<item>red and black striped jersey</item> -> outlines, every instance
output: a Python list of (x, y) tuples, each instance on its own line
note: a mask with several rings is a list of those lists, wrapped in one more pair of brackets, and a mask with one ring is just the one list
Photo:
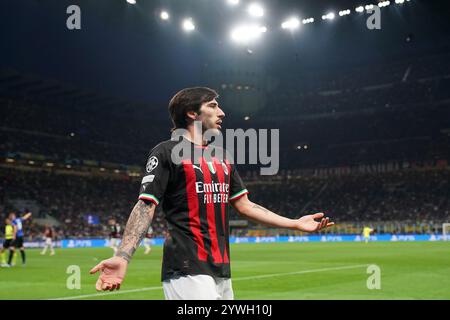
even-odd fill
[(47, 238), (52, 238), (53, 240), (54, 235), (53, 230), (52, 228), (48, 228), (46, 227), (44, 231), (44, 236)]
[[(171, 140), (165, 141), (159, 144), (150, 152), (140, 190), (139, 199), (150, 201), (158, 206), (162, 201), (162, 208), (167, 221), (169, 234), (164, 243), (162, 273), (162, 281), (184, 275), (207, 274), (215, 277), (230, 278), (229, 223), (229, 203), (248, 193), (234, 165), (229, 162), (225, 156), (217, 156), (213, 153), (209, 152), (212, 147), (196, 145), (185, 138), (179, 142)], [(187, 147), (191, 149), (191, 154), (179, 155), (182, 161), (172, 161), (172, 151), (181, 146)]]
[(110, 237), (113, 238), (121, 238), (121, 228), (119, 224), (117, 223), (115, 224), (110, 226)]

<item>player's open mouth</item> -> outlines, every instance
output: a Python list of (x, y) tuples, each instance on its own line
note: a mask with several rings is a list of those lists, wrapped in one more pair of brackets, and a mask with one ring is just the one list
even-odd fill
[(221, 127), (222, 121), (217, 121), (216, 124), (217, 124), (220, 129)]

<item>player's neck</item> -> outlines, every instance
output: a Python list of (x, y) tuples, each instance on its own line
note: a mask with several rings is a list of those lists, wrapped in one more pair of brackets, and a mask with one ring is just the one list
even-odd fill
[(207, 145), (207, 141), (203, 139), (203, 134), (196, 131), (194, 127), (195, 126), (190, 126), (187, 129), (187, 131), (184, 135), (185, 138), (191, 142), (197, 145), (201, 145), (202, 146)]

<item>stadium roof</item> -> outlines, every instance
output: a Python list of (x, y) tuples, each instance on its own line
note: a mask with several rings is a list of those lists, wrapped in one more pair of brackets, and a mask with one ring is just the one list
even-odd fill
[[(241, 0), (237, 7), (229, 6), (226, 0), (137, 0), (134, 6), (123, 0), (81, 0), (76, 3), (81, 9), (81, 30), (67, 30), (67, 7), (74, 4), (71, 0), (49, 1), (5, 1), (0, 3), (1, 38), (0, 49), (4, 57), (0, 62), (0, 68), (12, 68), (23, 74), (33, 73), (60, 81), (122, 97), (128, 100), (149, 101), (156, 104), (165, 103), (181, 87), (202, 84), (204, 80), (199, 70), (211, 59), (221, 55), (226, 56), (243, 49), (230, 40), (230, 31), (237, 24), (250, 19), (246, 9), (251, 0)], [(302, 0), (257, 0), (264, 8), (264, 15), (258, 20), (266, 29), (263, 39), (256, 44), (253, 52), (257, 52), (268, 67), (291, 69), (294, 62), (296, 66), (328, 66), (332, 64), (340, 66), (345, 70), (345, 64), (365, 59), (364, 63), (372, 63), (374, 58), (387, 59), (393, 54), (410, 56), (419, 50), (433, 48), (445, 42), (449, 43), (450, 21), (445, 13), (449, 5), (448, 1), (413, 0), (397, 5), (394, 0), (384, 11), (381, 30), (368, 32), (365, 23), (365, 15), (355, 12), (356, 6), (377, 2), (366, 0)], [(69, 87), (59, 88), (57, 84), (26, 78), (11, 85), (13, 93), (25, 88), (29, 94), (59, 99), (66, 98), (73, 100), (82, 99), (86, 105), (97, 103), (104, 105), (111, 103), (106, 96), (98, 96)], [(292, 15), (302, 18), (314, 17), (314, 23), (301, 26), (299, 32), (292, 33), (281, 28), (281, 23)], [(195, 25), (195, 31), (189, 34), (182, 31), (181, 22), (190, 17)], [(332, 21), (322, 20), (321, 15), (334, 11), (336, 18)], [(162, 9), (167, 10), (170, 16), (169, 20), (161, 20), (160, 15)], [(352, 14), (341, 17), (337, 13), (348, 8)], [(406, 38), (415, 40), (406, 43)]]

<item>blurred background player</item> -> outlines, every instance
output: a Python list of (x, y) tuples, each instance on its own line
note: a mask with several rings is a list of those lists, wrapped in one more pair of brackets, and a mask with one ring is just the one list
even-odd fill
[(4, 267), (9, 267), (9, 264), (6, 263), (5, 251), (8, 250), (6, 249), (11, 250), (11, 246), (13, 241), (14, 241), (14, 227), (13, 227), (10, 219), (6, 217), (5, 222), (5, 238), (0, 252), (1, 260), (1, 266)]
[(152, 227), (150, 226), (148, 229), (148, 230), (144, 239), (144, 244), (143, 242), (145, 249), (145, 254), (149, 254), (151, 250), (151, 239), (153, 231)]
[(53, 226), (47, 225), (45, 226), (44, 235), (45, 241), (45, 245), (42, 251), (41, 250), (41, 255), (45, 255), (47, 248), (50, 248), (50, 254), (51, 256), (55, 254), (53, 242), (54, 236), (54, 231), (52, 227)]
[(22, 265), (26, 265), (26, 257), (25, 253), (24, 242), (23, 221), (28, 220), (32, 215), (31, 211), (27, 213), (21, 217), (17, 217), (15, 213), (13, 212), (9, 214), (9, 219), (11, 220), (14, 230), (14, 240), (10, 248), (10, 252), (8, 261), (8, 265), (12, 266), (11, 265), (13, 257), (16, 248), (19, 248), (21, 254), (22, 260)]
[(110, 246), (114, 251), (115, 254), (117, 252), (119, 243), (121, 236), (120, 231), (121, 233), (121, 228), (114, 218), (113, 218), (109, 220), (110, 230)]
[(375, 230), (371, 228), (366, 226), (366, 227), (363, 228), (363, 236), (366, 244), (367, 243), (368, 243), (370, 239), (370, 234)]

